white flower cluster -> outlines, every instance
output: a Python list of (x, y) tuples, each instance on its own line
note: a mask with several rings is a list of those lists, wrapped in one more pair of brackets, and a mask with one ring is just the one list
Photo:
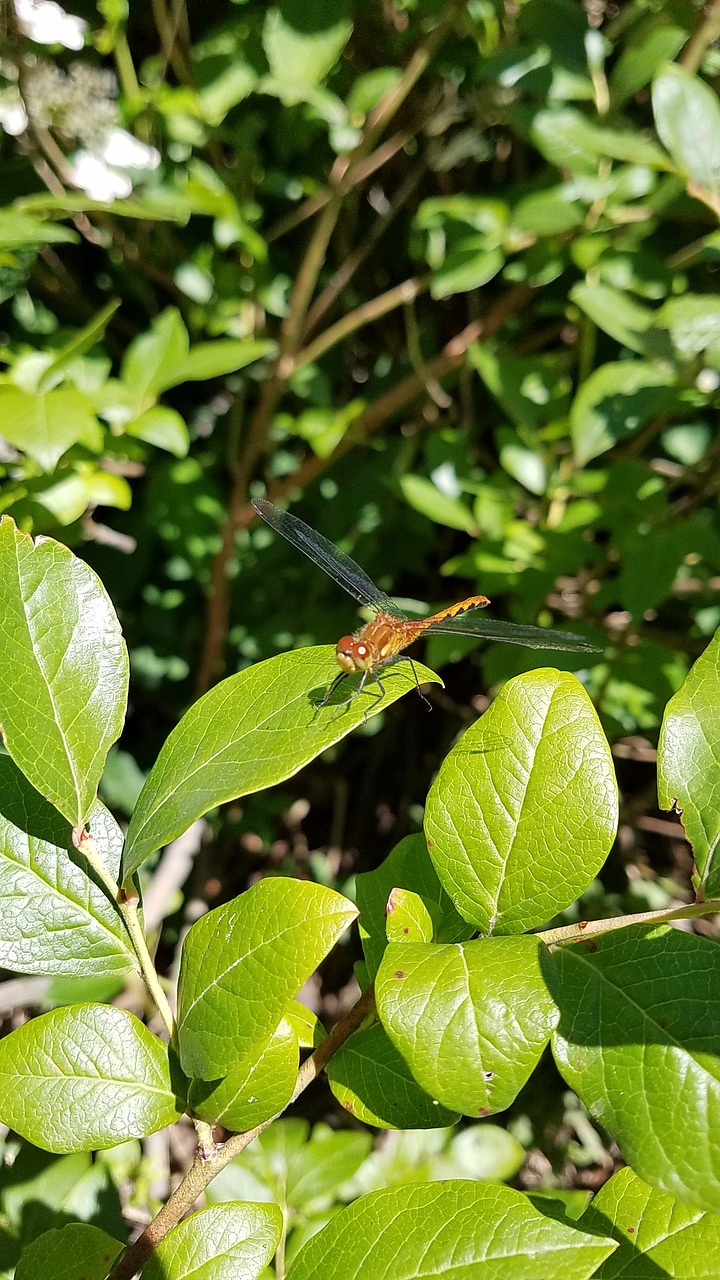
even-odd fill
[(134, 185), (125, 170), (153, 170), (160, 164), (160, 153), (153, 147), (142, 143), (125, 130), (116, 127), (108, 131), (101, 143), (92, 150), (83, 149), (76, 153), (71, 167), (73, 183), (86, 192), (92, 199), (105, 202), (129, 196)]
[(69, 49), (80, 50), (84, 45), (84, 33), (88, 25), (83, 19), (67, 13), (53, 0), (14, 0), (17, 17), (22, 32), (37, 43), (46, 44), (60, 44)]

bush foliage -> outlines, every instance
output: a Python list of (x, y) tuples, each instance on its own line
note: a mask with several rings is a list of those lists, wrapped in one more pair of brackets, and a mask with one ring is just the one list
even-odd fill
[[(495, 1276), (717, 1275), (720, 1271), (718, 956), (716, 949), (720, 644), (717, 402), (720, 394), (720, 297), (712, 288), (720, 246), (719, 6), (683, 0), (583, 5), (566, 0), (381, 0), (133, 6), (76, 0), (72, 10), (12, 6), (0, 55), (3, 195), (0, 211), (0, 467), (0, 718), (7, 754), (0, 758), (0, 963), (44, 985), (2, 1007), (38, 1015), (12, 1018), (0, 1046), (0, 1118), (9, 1131), (0, 1183), (0, 1273), (21, 1280), (213, 1277)], [(355, 698), (322, 698), (337, 670), (328, 642), (349, 631), (352, 614), (338, 589), (259, 524), (250, 499), (268, 493), (340, 544), (413, 615), (482, 590), (496, 619), (578, 632), (597, 651), (556, 653), (433, 634), (416, 669), (434, 709), (426, 714), (407, 663)], [(168, 1125), (179, 1186), (152, 1168)], [(303, 1091), (325, 1071), (330, 1092), (315, 1106)], [(129, 1219), (145, 1228), (125, 1252)]]

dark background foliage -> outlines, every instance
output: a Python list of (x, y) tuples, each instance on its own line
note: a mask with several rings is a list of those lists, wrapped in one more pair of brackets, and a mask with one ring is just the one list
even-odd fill
[[(291, 646), (333, 641), (358, 624), (354, 606), (330, 580), (257, 524), (249, 498), (268, 492), (355, 556), (379, 585), (416, 609), (485, 591), (496, 617), (579, 630), (603, 649), (596, 659), (434, 637), (423, 657), (442, 672), (446, 688), (430, 690), (432, 713), (410, 696), (282, 787), (212, 815), (188, 879), (166, 898), (160, 954), (169, 964), (196, 899), (216, 905), (271, 868), (350, 890), (353, 874), (376, 866), (400, 836), (419, 830), (425, 793), (447, 749), (507, 678), (540, 663), (575, 670), (590, 692), (614, 749), (623, 805), (618, 848), (574, 917), (661, 906), (688, 893), (691, 858), (678, 821), (656, 810), (654, 752), (663, 708), (720, 621), (717, 402), (720, 383), (719, 162), (691, 124), (697, 110), (713, 138), (717, 13), (688, 0), (599, 1), (397, 0), (155, 4), (74, 3), (71, 12), (86, 21), (83, 49), (43, 43), (7, 12), (1, 102), (27, 115), (0, 137), (4, 208), (0, 209), (2, 505), (23, 528), (63, 539), (96, 567), (119, 612), (131, 652), (133, 679), (127, 730), (109, 765), (103, 795), (120, 817), (128, 817), (142, 777), (186, 706), (220, 677)], [(551, 1065), (510, 1116), (532, 1156), (524, 1177), (575, 1184), (585, 1163), (600, 1182), (612, 1163), (587, 1121), (574, 1127)], [(134, 188), (93, 201), (82, 188), (78, 153), (100, 154), (113, 125), (131, 132), (143, 151), (109, 168)], [(350, 978), (353, 955), (344, 947), (325, 969), (325, 1011), (334, 1012)]]

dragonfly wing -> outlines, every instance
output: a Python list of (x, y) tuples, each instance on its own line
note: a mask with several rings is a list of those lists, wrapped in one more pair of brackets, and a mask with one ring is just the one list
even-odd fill
[(379, 611), (388, 613), (395, 617), (404, 619), (405, 615), (391, 599), (376, 586), (360, 566), (331, 542), (293, 514), (281, 509), (264, 499), (253, 499), (252, 504), (257, 513), (272, 528), (322, 569), (360, 603)]
[(472, 610), (453, 619), (446, 619), (441, 622), (429, 624), (426, 633), (465, 635), (496, 641), (519, 644), (524, 647), (584, 652), (600, 652), (597, 646), (577, 634), (481, 617), (477, 616), (478, 610)]

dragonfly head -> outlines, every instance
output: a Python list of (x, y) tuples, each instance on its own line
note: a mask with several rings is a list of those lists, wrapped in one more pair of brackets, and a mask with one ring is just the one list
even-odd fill
[(348, 675), (363, 671), (370, 670), (373, 664), (373, 656), (370, 646), (364, 641), (348, 635), (339, 640), (336, 647), (336, 659), (343, 672)]

